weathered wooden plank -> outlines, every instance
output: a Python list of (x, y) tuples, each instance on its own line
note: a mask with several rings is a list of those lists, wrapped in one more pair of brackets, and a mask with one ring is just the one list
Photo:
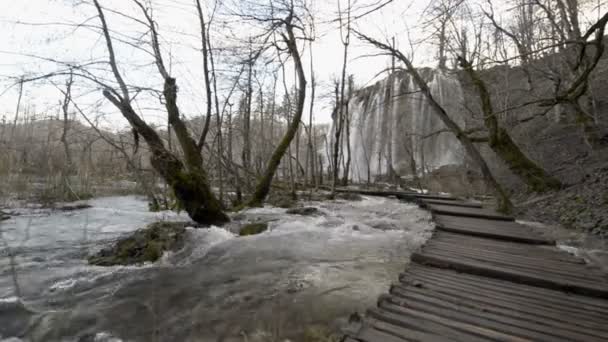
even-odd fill
[[(476, 332), (471, 332), (475, 327), (462, 326), (449, 324), (437, 316), (421, 313), (414, 310), (404, 309), (398, 314), (377, 308), (367, 310), (366, 316), (367, 316), (403, 329), (420, 331), (436, 335), (449, 337), (455, 341), (483, 341), (488, 340), (481, 336)], [(468, 332), (466, 328), (470, 328)]]
[(395, 337), (400, 339), (400, 341), (422, 341), (445, 342), (451, 341), (449, 338), (443, 337), (434, 333), (421, 331), (416, 329), (412, 329), (401, 326), (394, 325), (387, 322), (369, 317), (365, 319), (366, 324), (368, 324), (375, 330), (391, 335), (391, 337)]
[(460, 284), (464, 286), (469, 286), (474, 289), (485, 290), (491, 291), (495, 295), (511, 296), (510, 299), (520, 298), (528, 302), (538, 302), (543, 304), (554, 305), (559, 308), (569, 305), (575, 310), (579, 309), (585, 312), (596, 312), (601, 315), (605, 315), (608, 320), (608, 301), (595, 298), (557, 291), (495, 279), (468, 274), (456, 272), (446, 269), (441, 269), (414, 264), (410, 264), (406, 272), (402, 274), (400, 280), (407, 282), (411, 279), (425, 278), (431, 283)]
[(470, 208), (460, 207), (441, 205), (433, 205), (429, 204), (427, 207), (430, 209), (433, 214), (450, 215), (455, 216), (474, 217), (487, 219), (492, 220), (508, 221), (512, 221), (516, 220), (513, 217), (500, 214), (488, 209), (481, 208)]
[(455, 200), (435, 199), (424, 198), (420, 200), (420, 206), (425, 207), (428, 205), (443, 205), (460, 207), (479, 208), (483, 207), (482, 203), (478, 202), (466, 201)]
[(517, 255), (543, 257), (577, 264), (585, 264), (584, 259), (565, 252), (552, 245), (532, 245), (507, 241), (488, 238), (478, 237), (441, 231), (438, 231), (433, 234), (433, 238), (429, 240), (429, 244), (434, 242), (441, 243), (452, 244), (469, 248), (474, 248), (509, 253)]
[(448, 232), (437, 231), (425, 246), (429, 246), (433, 244), (442, 244), (448, 246), (452, 245), (455, 248), (481, 250), (491, 252), (503, 253), (525, 257), (543, 258), (550, 261), (566, 262), (576, 264), (585, 264), (584, 259), (561, 250), (554, 246), (533, 245), (499, 240), (488, 238), (470, 236)]
[(556, 243), (552, 240), (549, 240), (542, 237), (538, 237), (536, 236), (523, 234), (519, 232), (513, 232), (492, 230), (475, 227), (469, 227), (465, 228), (457, 227), (452, 227), (445, 225), (436, 225), (436, 229), (443, 231), (481, 237), (498, 239), (501, 240), (532, 244), (545, 244), (550, 245)]
[(608, 299), (608, 289), (604, 282), (599, 282), (578, 281), (575, 279), (556, 276), (551, 274), (517, 269), (495, 264), (467, 259), (459, 258), (452, 258), (448, 256), (439, 255), (428, 253), (414, 253), (412, 256), (412, 261), (418, 263), (443, 268), (453, 269), (457, 271), (526, 284), (569, 292), (601, 298)]
[(448, 195), (430, 194), (426, 194), (412, 193), (414, 194), (409, 194), (419, 200), (433, 200), (452, 201), (456, 201), (459, 199), (458, 198)]
[(497, 263), (502, 265), (518, 267), (534, 270), (544, 271), (552, 273), (576, 276), (578, 278), (593, 279), (601, 279), (601, 274), (592, 269), (588, 268), (581, 264), (549, 259), (546, 257), (523, 256), (497, 251), (479, 249), (469, 246), (463, 247), (437, 242), (432, 242), (427, 245), (424, 250), (429, 253), (445, 255), (452, 255), (456, 257), (468, 258), (482, 262)]
[(562, 329), (567, 333), (572, 333), (582, 335), (587, 335), (597, 338), (608, 338), (608, 332), (605, 327), (606, 321), (605, 316), (595, 316), (573, 311), (574, 307), (570, 305), (556, 309), (550, 307), (546, 307), (542, 304), (538, 306), (521, 301), (497, 298), (481, 293), (470, 292), (448, 283), (435, 284), (425, 281), (423, 288), (406, 285), (395, 284), (391, 287), (390, 293), (398, 297), (423, 302), (427, 307), (422, 310), (434, 310), (445, 306), (449, 306), (460, 311), (475, 310), (474, 315), (481, 315), (502, 322), (513, 322), (521, 326), (532, 325), (531, 329), (539, 329), (553, 333)]
[(500, 221), (504, 225), (494, 225), (494, 221), (479, 219), (463, 218), (469, 220), (469, 223), (463, 220), (459, 222), (460, 217), (455, 217), (443, 215), (435, 215), (436, 228), (441, 231), (449, 232), (506, 241), (533, 244), (542, 244), (551, 245), (556, 244), (554, 240), (545, 238), (534, 232), (529, 228), (510, 221)]
[(535, 340), (556, 340), (560, 339), (575, 340), (603, 340), (608, 339), (608, 332), (595, 332), (588, 328), (579, 327), (566, 322), (559, 322), (537, 315), (533, 315), (506, 309), (499, 307), (500, 301), (496, 301), (496, 305), (492, 304), (488, 305), (481, 303), (475, 298), (466, 301), (458, 296), (450, 296), (438, 294), (427, 289), (422, 290), (414, 288), (405, 289), (396, 287), (391, 289), (392, 296), (386, 299), (394, 304), (404, 306), (421, 311), (437, 314), (448, 319), (477, 324), (494, 330), (513, 334)]
[(385, 296), (379, 307), (391, 312), (398, 313), (400, 308), (406, 308), (442, 317), (445, 321), (450, 321), (469, 324), (484, 328), (493, 331), (516, 336), (536, 341), (581, 340), (589, 341), (594, 340), (598, 341), (604, 339), (603, 338), (564, 329), (557, 327), (544, 327), (537, 323), (533, 323), (504, 315), (500, 315), (487, 311), (483, 311), (456, 303), (433, 299), (427, 296), (410, 296), (406, 298), (394, 296)]
[(401, 326), (412, 329), (417, 329), (439, 335), (452, 338), (459, 341), (483, 341), (492, 340), (515, 341), (524, 341), (525, 339), (520, 338), (510, 333), (504, 333), (474, 324), (446, 319), (440, 315), (428, 313), (408, 308), (392, 305), (383, 305), (383, 307), (377, 309), (369, 310), (368, 314), (372, 315), (376, 319), (388, 322), (394, 325)]
[(565, 286), (571, 284), (595, 288), (603, 288), (603, 279), (574, 268), (562, 271), (553, 268), (549, 269), (548, 267), (543, 268), (542, 265), (521, 263), (508, 260), (501, 260), (497, 258), (486, 258), (478, 256), (467, 255), (462, 253), (456, 255), (453, 253), (437, 251), (428, 251), (424, 253), (425, 256), (448, 259), (452, 259), (458, 263), (465, 263), (479, 265), (491, 269), (498, 269), (520, 275), (533, 276), (536, 278), (544, 278), (553, 282), (559, 283)]
[[(484, 288), (469, 284), (463, 284), (456, 281), (438, 281), (430, 277), (422, 277), (417, 275), (401, 279), (401, 282), (392, 286), (390, 292), (399, 295), (403, 293), (410, 295), (419, 295), (431, 298), (436, 298), (446, 301), (454, 301), (462, 305), (480, 308), (485, 311), (496, 312), (508, 316), (542, 322), (547, 325), (556, 325), (576, 331), (581, 331), (599, 336), (604, 336), (608, 334), (608, 317), (591, 306), (581, 305), (574, 301), (568, 301), (568, 295), (551, 290), (544, 290), (546, 294), (551, 291), (562, 296), (561, 301), (551, 301), (541, 297), (531, 298), (522, 295), (505, 293), (495, 288)], [(519, 285), (519, 293), (526, 293), (526, 285)], [(418, 286), (410, 285), (414, 278)]]
[(438, 237), (435, 239), (431, 239), (423, 248), (423, 253), (432, 253), (449, 254), (471, 258), (483, 262), (497, 262), (507, 265), (514, 265), (527, 268), (538, 268), (542, 270), (553, 271), (559, 273), (564, 270), (566, 274), (576, 273), (577, 278), (578, 277), (602, 280), (606, 280), (605, 275), (598, 268), (584, 264), (584, 260), (575, 257), (564, 252), (555, 254), (533, 245), (530, 246), (529, 251), (519, 249), (499, 248), (495, 247), (490, 244), (475, 243), (473, 239), (456, 239), (452, 242)]

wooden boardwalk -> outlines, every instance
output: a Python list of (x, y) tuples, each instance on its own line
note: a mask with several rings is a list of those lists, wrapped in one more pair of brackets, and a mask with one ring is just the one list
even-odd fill
[(411, 263), (385, 294), (379, 297), (377, 307), (369, 309), (362, 318), (352, 318), (343, 340), (347, 342), (450, 341), (608, 341), (608, 276), (579, 258), (557, 248), (554, 241), (537, 234), (529, 227), (516, 223), (514, 218), (496, 213), (482, 207), (480, 203), (464, 201), (442, 196), (374, 192), (374, 195), (388, 195), (410, 200), (417, 200), (421, 206), (431, 211), (436, 227), (434, 234), (420, 251), (412, 254)]

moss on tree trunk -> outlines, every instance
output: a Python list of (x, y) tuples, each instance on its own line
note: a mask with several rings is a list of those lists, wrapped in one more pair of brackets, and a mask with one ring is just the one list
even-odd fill
[(208, 184), (204, 170), (198, 170), (192, 171), (186, 170), (183, 164), (171, 154), (162, 152), (154, 154), (151, 160), (153, 166), (171, 187), (177, 200), (182, 207), (194, 221), (203, 224), (221, 225), (229, 221), (228, 217), (223, 211), (222, 205), (212, 192)]
[(470, 62), (461, 57), (459, 60), (461, 66), (469, 76), (477, 90), (484, 117), (484, 123), (488, 131), (488, 140), (489, 146), (506, 164), (509, 169), (523, 181), (524, 181), (531, 191), (542, 192), (562, 187), (560, 181), (548, 174), (544, 169), (527, 157), (515, 143), (505, 129), (500, 126), (496, 114), (494, 113), (490, 94), (484, 82), (473, 68)]
[(489, 145), (492, 149), (507, 165), (509, 169), (526, 183), (530, 190), (538, 192), (544, 192), (555, 189), (561, 188), (561, 183), (556, 179), (547, 174), (545, 170), (540, 167), (527, 157), (515, 143), (505, 129), (499, 128), (496, 134), (490, 137)]
[(287, 33), (287, 37), (286, 41), (289, 52), (293, 59), (295, 64), (298, 76), (298, 86), (297, 105), (294, 117), (285, 135), (273, 153), (264, 173), (257, 185), (254, 193), (248, 204), (250, 206), (260, 206), (268, 195), (272, 181), (280, 162), (291, 143), (298, 129), (303, 113), (306, 94), (306, 86), (307, 82), (305, 77), (304, 70), (298, 49), (295, 35), (293, 31), (292, 14), (285, 21), (285, 26)]

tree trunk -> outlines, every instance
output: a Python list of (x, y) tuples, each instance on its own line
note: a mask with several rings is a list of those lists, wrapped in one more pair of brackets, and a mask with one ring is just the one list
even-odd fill
[(249, 206), (260, 206), (267, 196), (270, 190), (270, 185), (283, 156), (287, 150), (297, 131), (303, 114), (304, 107), (304, 103), (306, 96), (306, 80), (302, 63), (298, 49), (296, 38), (294, 34), (290, 15), (285, 23), (287, 34), (288, 35), (286, 41), (289, 52), (293, 59), (298, 76), (298, 90), (296, 110), (292, 121), (285, 135), (275, 150), (267, 166), (264, 174), (257, 185), (251, 200), (248, 202)]
[(383, 50), (391, 52), (404, 63), (413, 80), (443, 123), (456, 137), (463, 146), (468, 154), (481, 170), (485, 180), (494, 190), (497, 196), (497, 209), (504, 213), (509, 213), (513, 210), (513, 206), (507, 194), (499, 183), (497, 182), (487, 164), (480, 153), (466, 133), (450, 118), (445, 110), (434, 98), (427, 84), (417, 71), (409, 59), (398, 50), (390, 46), (357, 32), (357, 35), (362, 39), (370, 43)]
[(185, 124), (180, 117), (180, 113), (177, 103), (177, 89), (176, 80), (170, 76), (163, 62), (156, 26), (147, 9), (141, 3), (135, 2), (141, 9), (148, 22), (155, 62), (159, 73), (164, 79), (163, 95), (169, 122), (173, 128), (182, 149), (184, 157), (184, 162), (178, 159), (174, 154), (167, 150), (157, 132), (146, 123), (132, 108), (129, 90), (119, 70), (109, 29), (101, 6), (98, 0), (93, 0), (94, 4), (97, 10), (102, 26), (102, 32), (104, 36), (109, 57), (109, 63), (122, 95), (112, 89), (105, 89), (102, 94), (119, 110), (135, 131), (144, 138), (150, 149), (152, 165), (172, 188), (178, 201), (194, 221), (205, 224), (222, 224), (229, 221), (228, 216), (223, 212), (221, 204), (211, 191), (203, 164), (202, 156), (196, 142), (189, 134)]
[(484, 117), (484, 123), (489, 132), (489, 139), (488, 143), (490, 147), (507, 165), (509, 169), (523, 181), (532, 191), (543, 192), (554, 189), (558, 189), (562, 186), (558, 180), (552, 177), (542, 168), (527, 157), (515, 143), (505, 129), (499, 125), (498, 120), (493, 110), (490, 95), (483, 81), (472, 68), (471, 64), (467, 61), (461, 58), (461, 65), (471, 78), (474, 85), (477, 88)]
[(63, 193), (64, 197), (69, 191), (69, 176), (72, 171), (73, 163), (69, 145), (67, 138), (68, 132), (70, 127), (69, 116), (69, 105), (71, 101), (71, 91), (73, 80), (72, 74), (66, 83), (66, 89), (64, 93), (64, 99), (62, 104), (63, 120), (63, 129), (62, 134), (60, 140), (62, 144), (64, 149), (65, 161), (62, 171)]
[[(222, 206), (210, 189), (206, 173), (202, 168), (202, 159), (195, 142), (188, 134), (181, 120), (175, 121), (175, 117), (170, 113), (169, 115), (171, 124), (183, 150), (185, 163), (181, 161), (164, 147), (162, 141), (155, 131), (146, 124), (137, 116), (129, 103), (119, 101), (106, 91), (104, 95), (121, 111), (123, 115), (148, 144), (151, 154), (151, 164), (173, 191), (181, 207), (187, 212), (191, 219), (199, 223), (220, 225), (229, 221), (228, 217), (223, 213)], [(165, 87), (165, 93), (171, 92), (175, 85), (170, 82)], [(175, 104), (171, 96), (167, 96), (167, 105)]]

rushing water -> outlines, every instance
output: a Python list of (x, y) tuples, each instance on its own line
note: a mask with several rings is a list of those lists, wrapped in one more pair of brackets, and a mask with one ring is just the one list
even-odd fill
[[(427, 170), (432, 170), (447, 165), (461, 165), (464, 160), (463, 150), (456, 138), (451, 133), (437, 133), (445, 129), (444, 124), (434, 112), (427, 98), (421, 94), (410, 75), (404, 72), (397, 72), (389, 77), (357, 92), (349, 104), (350, 121), (351, 173), (354, 180), (363, 181), (378, 175), (387, 175), (390, 166), (399, 175), (411, 175), (410, 159), (414, 159), (419, 172), (422, 166)], [(422, 69), (418, 70), (426, 80), (434, 98), (447, 112), (450, 117), (463, 128), (465, 124), (465, 110), (463, 106), (463, 91), (459, 81), (456, 77), (437, 70)], [(348, 149), (344, 146), (344, 153), (348, 156)], [(331, 133), (330, 139), (335, 139)]]
[[(159, 262), (141, 266), (117, 267), (94, 267), (86, 264), (86, 255), (109, 244), (120, 236), (159, 219), (186, 220), (186, 216), (168, 212), (148, 213), (144, 200), (129, 196), (92, 199), (93, 208), (71, 212), (22, 209), (21, 215), (1, 223), (2, 237), (0, 244), (0, 339), (14, 337), (37, 341), (128, 341), (215, 341), (222, 337), (239, 341), (292, 336), (313, 324), (336, 325), (340, 318), (372, 305), (408, 262), (409, 254), (428, 238), (431, 228), (429, 215), (415, 206), (390, 199), (367, 197), (358, 202), (335, 201), (306, 203), (321, 210), (322, 216), (287, 215), (284, 209), (270, 208), (251, 209), (233, 215), (233, 222), (224, 228), (188, 229), (188, 241), (183, 249), (175, 253), (165, 254)], [(259, 235), (238, 238), (234, 233), (241, 224), (257, 220), (270, 221), (269, 230)]]

